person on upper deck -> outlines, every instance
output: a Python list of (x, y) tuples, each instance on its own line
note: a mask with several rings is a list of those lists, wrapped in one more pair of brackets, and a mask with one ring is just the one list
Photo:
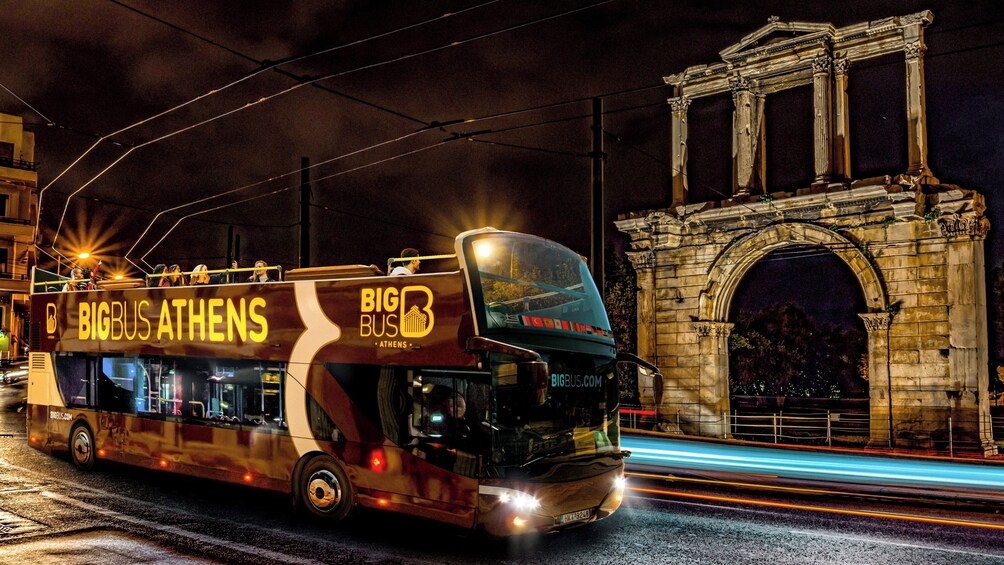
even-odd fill
[(206, 285), (210, 284), (210, 277), (208, 273), (208, 267), (204, 264), (199, 264), (193, 269), (189, 284), (192, 285)]
[(75, 267), (71, 270), (70, 279), (63, 287), (63, 291), (71, 291), (86, 290), (88, 282), (84, 277), (83, 268)]
[(157, 264), (148, 280), (148, 287), (155, 287), (164, 286), (164, 282), (168, 278), (165, 276), (157, 276), (165, 274), (167, 268), (165, 264)]
[(269, 282), (273, 282), (277, 280), (270, 275), (270, 271), (267, 269), (268, 265), (264, 260), (259, 260), (254, 263), (255, 270), (249, 278), (248, 282), (262, 283)]
[(182, 270), (178, 264), (172, 264), (167, 271), (171, 275), (164, 279), (168, 282), (160, 286), (171, 286), (169, 287), (182, 286), (184, 283), (184, 278), (181, 274)]
[(396, 266), (390, 271), (389, 276), (395, 276), (410, 275), (416, 273), (420, 267), (420, 260), (417, 258), (421, 255), (418, 250), (413, 248), (406, 248), (402, 250), (400, 257), (404, 259), (412, 258), (410, 261), (396, 261)]

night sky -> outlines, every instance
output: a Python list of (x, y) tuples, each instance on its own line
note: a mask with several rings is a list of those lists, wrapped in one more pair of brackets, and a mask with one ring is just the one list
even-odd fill
[[(940, 180), (985, 193), (994, 225), (987, 243), (989, 267), (1004, 262), (1004, 198), (999, 199), (1004, 145), (1004, 2), (807, 2), (519, 1), (173, 2), (87, 0), (79, 2), (5, 2), (0, 12), (0, 111), (21, 116), (35, 136), (42, 200), (43, 250), (96, 252), (117, 270), (126, 267), (124, 253), (136, 262), (224, 265), (228, 225), (240, 235), (242, 267), (259, 258), (290, 268), (296, 265), (300, 157), (310, 158), (313, 196), (312, 264), (379, 263), (408, 245), (429, 253), (452, 252), (453, 237), (462, 230), (488, 225), (543, 235), (586, 255), (589, 251), (590, 97), (603, 96), (605, 115), (607, 241), (613, 247), (625, 245), (612, 223), (618, 214), (669, 205), (668, 110), (662, 76), (720, 60), (718, 53), (779, 15), (782, 21), (832, 22), (837, 27), (930, 9), (936, 17), (927, 31), (926, 82), (931, 167)], [(903, 172), (881, 168), (898, 163), (905, 150), (901, 87), (885, 85), (890, 75), (902, 81), (900, 66), (880, 63), (863, 69), (852, 93), (857, 178)], [(767, 147), (789, 140), (811, 139), (811, 117), (776, 114)], [(731, 170), (729, 161), (691, 163), (692, 186), (706, 198), (717, 198), (716, 172)], [(778, 185), (802, 182), (795, 166), (773, 157), (767, 180)], [(731, 137), (707, 129), (694, 135), (712, 146), (705, 155), (727, 154)], [(811, 148), (799, 147), (778, 154), (811, 157)], [(728, 120), (729, 108), (706, 110)]]

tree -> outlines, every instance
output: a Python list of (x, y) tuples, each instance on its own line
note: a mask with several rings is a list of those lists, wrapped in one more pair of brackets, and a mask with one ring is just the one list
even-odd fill
[[(637, 294), (637, 286), (635, 274), (623, 253), (609, 253), (606, 262), (604, 301), (607, 310), (612, 332), (615, 338), (618, 351), (637, 352), (636, 336), (637, 328), (636, 306)], [(636, 367), (620, 364), (617, 371), (622, 400), (636, 404), (639, 398)]]
[(796, 304), (786, 303), (773, 305), (758, 312), (742, 312), (730, 337), (730, 388), (733, 395), (756, 396), (793, 397), (840, 398), (862, 397), (867, 395), (867, 383), (859, 371), (861, 355), (866, 351), (865, 339), (861, 331), (846, 330), (830, 325), (821, 327)]

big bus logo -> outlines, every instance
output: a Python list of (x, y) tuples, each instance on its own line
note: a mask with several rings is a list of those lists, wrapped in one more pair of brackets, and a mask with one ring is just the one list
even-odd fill
[(382, 338), (419, 338), (427, 336), (433, 329), (435, 320), (432, 308), (434, 298), (431, 289), (425, 286), (413, 285), (399, 289), (394, 287), (362, 288), (360, 296), (360, 336)]
[(57, 328), (57, 316), (56, 318), (57, 309), (55, 304), (51, 303), (46, 305), (46, 330), (48, 335), (55, 335)]

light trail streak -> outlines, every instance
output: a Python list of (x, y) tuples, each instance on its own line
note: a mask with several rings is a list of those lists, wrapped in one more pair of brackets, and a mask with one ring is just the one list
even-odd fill
[(738, 473), (775, 475), (783, 478), (831, 481), (876, 486), (881, 485), (927, 489), (973, 489), (999, 496), (1004, 495), (1004, 467), (990, 463), (985, 464), (893, 458), (875, 455), (793, 450), (673, 439), (627, 436), (622, 438), (622, 447), (633, 453), (627, 464), (680, 469), (720, 471)]
[(660, 489), (633, 487), (628, 486), (628, 491), (669, 497), (735, 504), (742, 504), (765, 507), (846, 515), (861, 517), (898, 520), (940, 525), (980, 528), (1004, 531), (1004, 524), (998, 524), (974, 521), (936, 518), (932, 517), (886, 512), (877, 512), (820, 506), (760, 500), (747, 498), (700, 494)]

